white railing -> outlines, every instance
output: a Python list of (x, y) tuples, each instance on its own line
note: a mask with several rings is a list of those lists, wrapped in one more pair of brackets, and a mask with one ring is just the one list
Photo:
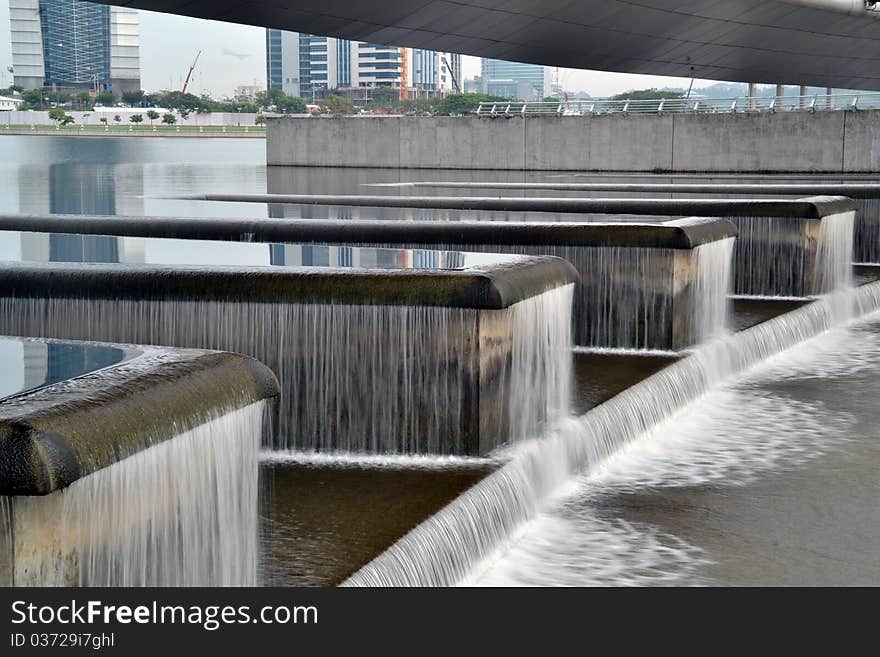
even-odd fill
[(650, 100), (607, 100), (603, 99), (551, 102), (502, 101), (481, 103), (476, 114), (483, 117), (540, 116), (588, 116), (606, 114), (695, 114), (765, 113), (798, 111), (871, 110), (880, 109), (880, 93), (867, 93), (773, 97), (742, 97), (715, 99), (693, 98), (689, 99), (677, 98)]

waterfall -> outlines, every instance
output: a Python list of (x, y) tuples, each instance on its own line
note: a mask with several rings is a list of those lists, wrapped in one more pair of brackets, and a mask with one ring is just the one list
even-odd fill
[(409, 306), (391, 306), (70, 298), (0, 298), (0, 333), (19, 335), (227, 350), (251, 355), (273, 369), (282, 384), (280, 423), (273, 447), (280, 449), (382, 453), (479, 454), (493, 449), (502, 439), (532, 437), (567, 414), (571, 381), (571, 309), (573, 284), (552, 289), (502, 310)]
[(506, 244), (477, 244), (375, 243), (367, 246), (382, 248), (406, 248), (532, 255), (550, 255), (562, 258), (572, 263), (580, 274), (574, 297), (573, 322), (574, 343), (579, 346), (597, 348), (644, 349), (667, 350), (685, 348), (720, 335), (727, 326), (732, 276), (731, 270), (735, 239), (727, 238), (686, 250), (652, 248)]
[(854, 230), (854, 262), (861, 264), (880, 264), (880, 198), (855, 199), (859, 209), (857, 213)]
[(777, 217), (730, 217), (740, 232), (734, 253), (735, 293), (746, 295), (780, 297), (804, 297), (822, 294), (846, 287), (850, 283), (853, 252), (855, 212), (845, 212), (811, 220), (799, 218)]
[[(573, 419), (543, 439), (524, 442), (505, 465), (410, 532), (344, 583), (353, 586), (450, 586), (462, 579), (473, 565), (486, 556), (524, 522), (533, 517), (544, 502), (574, 474), (585, 471), (664, 420), (726, 378), (736, 374), (831, 327), (836, 321), (833, 304), (824, 298), (795, 311), (708, 344), (577, 419)], [(860, 288), (855, 295), (858, 309), (862, 314), (880, 309), (880, 283)]]
[(44, 497), (0, 497), (0, 541), (11, 539), (15, 547), (2, 561), (14, 564), (14, 585), (71, 586), (256, 586), (258, 549), (258, 471), (259, 439), (268, 408), (264, 401), (239, 409), (235, 409), (74, 482), (67, 488)]
[(693, 250), (692, 260), (695, 272), (692, 279), (693, 291), (691, 295), (694, 305), (694, 311), (686, 317), (693, 325), (692, 333), (695, 337), (695, 342), (699, 344), (719, 338), (726, 332), (731, 311), (730, 296), (732, 289), (732, 264), (736, 238), (728, 238), (723, 240), (702, 245)]

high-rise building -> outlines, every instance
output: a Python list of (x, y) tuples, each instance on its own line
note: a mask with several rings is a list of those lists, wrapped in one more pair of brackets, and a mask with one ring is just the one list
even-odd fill
[(9, 0), (14, 83), (28, 89), (44, 87), (120, 92), (140, 89), (139, 36), (139, 18), (136, 10), (76, 0)]
[(286, 94), (311, 99), (320, 96), (322, 90), (343, 89), (388, 86), (399, 88), (404, 85), (415, 92), (428, 95), (453, 91), (461, 73), (461, 56), (455, 54), (382, 45), (268, 29), (266, 37), (268, 87), (282, 90)]
[(549, 95), (551, 91), (551, 77), (549, 68), (539, 65), (512, 62), (482, 58), (481, 75), (484, 93), (507, 97), (516, 97), (521, 100), (530, 101), (540, 100)]

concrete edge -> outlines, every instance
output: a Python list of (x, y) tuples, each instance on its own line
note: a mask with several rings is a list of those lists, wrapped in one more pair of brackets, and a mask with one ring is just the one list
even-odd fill
[(276, 397), (281, 392), (278, 380), (268, 367), (249, 357), (229, 353), (147, 347), (142, 355), (126, 362), (17, 396), (0, 404), (0, 495), (46, 495), (68, 486), (77, 480), (193, 428), (228, 411)]
[(52, 232), (61, 232), (165, 238), (284, 243), (361, 244), (391, 243), (409, 244), (521, 245), (619, 246), (623, 247), (689, 249), (706, 242), (736, 236), (736, 227), (722, 218), (692, 218), (665, 223), (489, 222), (470, 221), (454, 222), (408, 222), (388, 220), (375, 220), (219, 219), (143, 217), (104, 217), (0, 215), (0, 229)]
[(392, 270), (316, 267), (216, 267), (129, 265), (94, 263), (27, 263), (10, 262), (0, 264), (0, 286), (4, 296), (24, 298), (83, 298), (282, 303), (423, 306), (432, 306), (483, 309), (502, 309), (548, 289), (577, 281), (574, 271), (563, 259), (548, 256), (517, 256), (514, 261), (456, 270)]
[(761, 216), (814, 218), (815, 210), (810, 203), (802, 200), (766, 199), (731, 199), (581, 198), (464, 197), (420, 196), (364, 196), (360, 195), (342, 196), (320, 195), (256, 194), (233, 195), (229, 194), (201, 194), (169, 197), (177, 200), (304, 205), (479, 211), (538, 212), (578, 214), (640, 214), (656, 216), (702, 216), (706, 217)]
[(812, 208), (813, 214), (812, 218), (820, 218), (831, 215), (854, 211), (858, 211), (858, 203), (854, 199), (842, 196), (813, 196), (799, 200), (806, 203)]

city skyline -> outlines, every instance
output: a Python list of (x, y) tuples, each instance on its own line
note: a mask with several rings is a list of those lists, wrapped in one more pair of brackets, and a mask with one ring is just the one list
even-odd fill
[[(141, 79), (144, 90), (179, 89), (197, 53), (203, 51), (189, 87), (196, 94), (208, 93), (215, 98), (231, 96), (239, 85), (266, 85), (265, 28), (225, 23), (152, 12), (140, 11), (141, 43)], [(586, 91), (594, 96), (607, 96), (634, 89), (671, 86), (686, 87), (691, 83), (689, 79), (567, 69), (559, 69), (558, 76), (563, 87), (570, 92)], [(6, 87), (13, 82), (6, 68), (12, 66), (9, 14), (9, 0), (0, 0), (0, 86)], [(480, 74), (481, 64), (480, 57), (462, 56), (462, 82)], [(714, 82), (696, 80), (695, 89)]]
[(435, 95), (439, 92), (452, 92), (455, 88), (455, 80), (461, 79), (461, 58), (458, 54), (367, 43), (267, 28), (266, 33), (267, 88), (281, 90), (288, 95), (311, 99), (332, 89), (342, 89), (359, 94), (359, 89), (382, 86), (407, 87), (407, 93)]

